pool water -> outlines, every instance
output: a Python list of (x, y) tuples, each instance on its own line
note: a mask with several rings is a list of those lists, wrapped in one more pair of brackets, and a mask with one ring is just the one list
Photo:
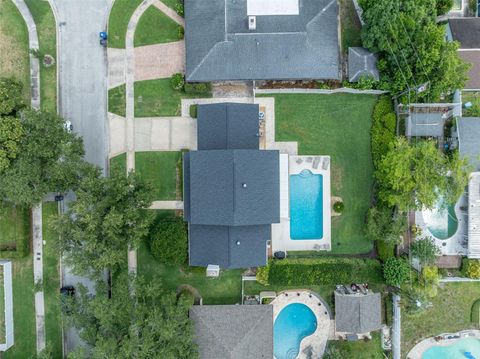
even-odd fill
[(449, 206), (445, 207), (443, 204), (443, 199), (437, 203), (436, 207), (432, 210), (426, 210), (422, 212), (423, 218), (426, 224), (428, 229), (433, 236), (439, 239), (443, 240), (447, 239), (451, 237), (456, 233), (458, 226), (458, 221), (455, 213), (454, 206)]
[(290, 175), (290, 239), (295, 240), (323, 239), (323, 176), (318, 174), (314, 174), (308, 170), (304, 170), (300, 174)]
[[(466, 338), (459, 340), (452, 345), (443, 347), (437, 346), (432, 347), (425, 351), (422, 356), (422, 359), (464, 359), (471, 358), (480, 359), (480, 340), (473, 338)], [(471, 356), (465, 355), (470, 352)]]
[(309, 336), (315, 332), (317, 327), (317, 322), (314, 312), (307, 306), (300, 303), (294, 303), (288, 305), (281, 310), (274, 323), (274, 354), (276, 359), (293, 359), (298, 356), (300, 349), (300, 344), (303, 338)]

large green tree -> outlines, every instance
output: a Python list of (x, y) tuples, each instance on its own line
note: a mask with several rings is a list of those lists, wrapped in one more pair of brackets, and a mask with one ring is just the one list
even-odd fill
[(391, 208), (383, 207), (372, 207), (367, 214), (367, 221), (365, 229), (365, 234), (367, 238), (373, 241), (383, 241), (394, 244), (398, 244), (401, 240), (401, 235), (407, 230), (407, 222), (405, 213), (396, 213), (394, 214)]
[(434, 264), (437, 258), (437, 257), (441, 255), (441, 251), (437, 246), (434, 239), (430, 237), (418, 239), (410, 246), (410, 251), (413, 256), (418, 258), (421, 264), (425, 265)]
[(186, 224), (182, 218), (174, 217), (176, 218), (169, 218), (159, 223), (150, 234), (150, 246), (153, 256), (162, 263), (169, 265), (180, 265), (185, 264), (187, 260), (188, 242), (188, 238)]
[(397, 206), (403, 211), (410, 209), (419, 209), (423, 207), (432, 208), (441, 196), (450, 204), (455, 203), (467, 184), (469, 169), (466, 159), (460, 159), (456, 153), (449, 157), (439, 151), (435, 141), (423, 140), (410, 144), (405, 138), (400, 137), (391, 145), (389, 150), (378, 164), (378, 168), (375, 174), (379, 184), (378, 199), (390, 206)]
[[(110, 359), (126, 358), (147, 359), (193, 359), (198, 358), (197, 348), (193, 341), (193, 327), (188, 316), (188, 312), (191, 302), (183, 296), (178, 297), (172, 292), (165, 292), (158, 281), (146, 282), (140, 276), (135, 279), (128, 280), (125, 274), (114, 277), (110, 295), (105, 283), (101, 281), (97, 284), (95, 296), (89, 295), (84, 288), (80, 288), (79, 293), (73, 305), (73, 309), (67, 320), (80, 330), (81, 337), (90, 345), (88, 349), (77, 352), (73, 357), (77, 358)], [(134, 290), (130, 291), (133, 282)]]
[(0, 77), (0, 116), (16, 116), (17, 112), (24, 107), (23, 96), (22, 94), (23, 86), (21, 83), (12, 78), (8, 78)]
[(136, 248), (142, 239), (148, 234), (152, 219), (151, 213), (145, 210), (152, 204), (152, 187), (138, 178), (133, 173), (127, 176), (119, 171), (112, 171), (111, 177), (106, 178), (101, 176), (99, 169), (90, 169), (89, 173), (80, 182), (76, 191), (76, 201), (72, 203), (68, 211), (57, 220), (55, 227), (58, 234), (57, 247), (60, 252), (67, 254), (66, 259), (74, 268), (78, 272), (84, 274), (100, 272), (105, 269), (115, 271), (125, 262), (128, 248)]

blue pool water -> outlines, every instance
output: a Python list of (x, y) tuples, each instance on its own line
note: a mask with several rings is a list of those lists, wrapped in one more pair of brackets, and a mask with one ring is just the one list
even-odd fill
[(318, 174), (314, 174), (308, 170), (304, 170), (300, 174), (290, 175), (290, 237), (292, 240), (323, 239), (323, 176)]
[(273, 330), (274, 332), (274, 354), (276, 359), (293, 359), (298, 356), (302, 339), (314, 333), (317, 327), (317, 323), (316, 318), (312, 310), (306, 305), (299, 303), (294, 303), (288, 305), (281, 310), (275, 321)]
[(459, 340), (453, 344), (445, 347), (435, 346), (425, 351), (422, 356), (422, 359), (461, 359), (472, 358), (472, 357), (466, 356), (465, 353), (469, 353), (476, 359), (480, 359), (480, 340), (473, 338), (466, 338)]

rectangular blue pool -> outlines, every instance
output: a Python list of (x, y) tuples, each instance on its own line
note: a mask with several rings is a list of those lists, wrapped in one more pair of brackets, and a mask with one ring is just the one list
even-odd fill
[(290, 175), (290, 239), (295, 240), (323, 239), (323, 176), (318, 174), (314, 174), (308, 170), (303, 170), (300, 174)]

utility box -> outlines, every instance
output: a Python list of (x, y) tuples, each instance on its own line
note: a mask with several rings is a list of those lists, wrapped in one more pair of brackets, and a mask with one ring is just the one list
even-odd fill
[(249, 16), (248, 19), (248, 26), (249, 30), (256, 30), (256, 16)]
[(219, 277), (220, 272), (220, 268), (219, 265), (208, 265), (206, 271), (206, 276), (209, 277), (215, 278)]

